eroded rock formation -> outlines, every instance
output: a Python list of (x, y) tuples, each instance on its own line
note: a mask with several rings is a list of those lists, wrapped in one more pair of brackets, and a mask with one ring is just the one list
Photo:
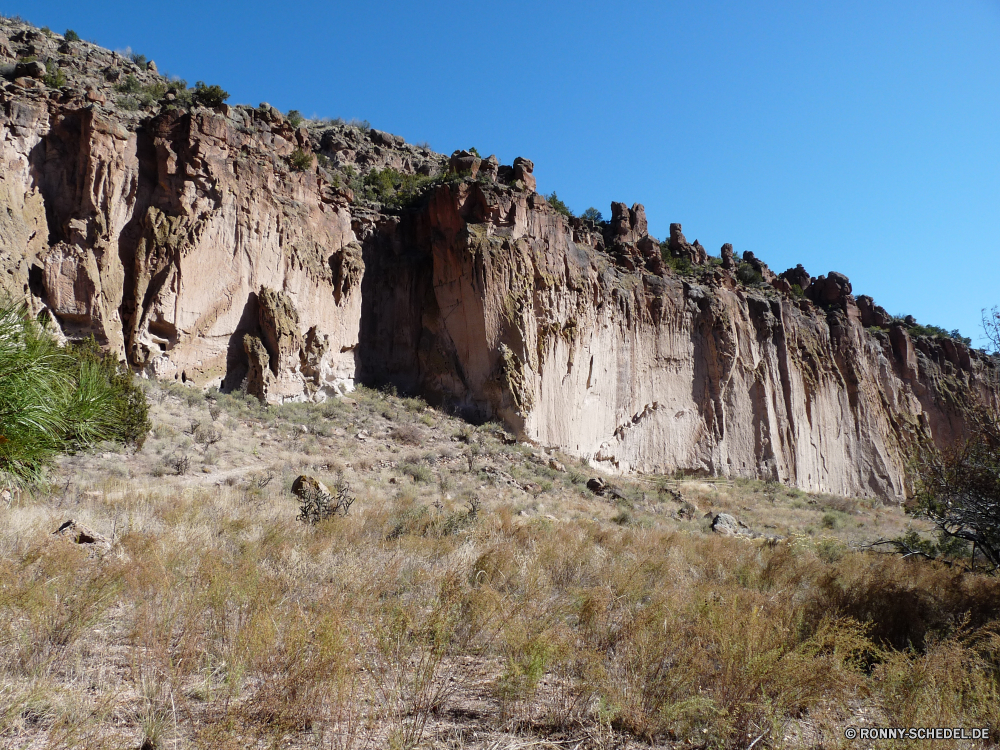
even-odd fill
[[(564, 217), (537, 194), (532, 161), (519, 157), (509, 166), (464, 150), (446, 158), (385, 132), (335, 123), (292, 124), (271, 106), (199, 108), (149, 70), (84, 42), (71, 43), (4, 20), (0, 33), (0, 71), (7, 75), (0, 98), (0, 284), (38, 312), (48, 310), (68, 338), (92, 334), (143, 372), (204, 387), (243, 388), (269, 401), (324, 397), (350, 389), (355, 381), (390, 383), (478, 419), (499, 419), (520, 436), (574, 453), (609, 471), (689, 471), (780, 480), (809, 490), (898, 497), (905, 492), (907, 455), (915, 439), (926, 434), (943, 444), (967, 434), (967, 412), (975, 398), (996, 403), (997, 362), (951, 338), (916, 337), (867, 297), (854, 298), (849, 279), (834, 271), (815, 279), (801, 266), (776, 275), (749, 251), (738, 258), (729, 244), (717, 260), (673, 223), (664, 243), (649, 235), (643, 205), (611, 204), (611, 221), (600, 223)], [(19, 61), (29, 55), (44, 63), (42, 78)], [(56, 68), (69, 85), (53, 86)]]

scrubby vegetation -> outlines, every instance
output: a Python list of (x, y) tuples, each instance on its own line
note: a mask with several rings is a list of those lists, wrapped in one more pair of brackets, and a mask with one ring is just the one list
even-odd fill
[(148, 84), (144, 84), (134, 75), (130, 74), (114, 88), (122, 95), (118, 99), (118, 104), (121, 108), (134, 111), (151, 107), (157, 103), (167, 92), (169, 85), (166, 81), (158, 79)]
[(289, 163), (293, 170), (302, 172), (307, 171), (312, 168), (312, 155), (304, 151), (300, 148), (296, 148), (289, 158)]
[(550, 206), (559, 213), (571, 218), (575, 215), (573, 213), (569, 208), (562, 200), (558, 198), (557, 194), (554, 190), (552, 193), (544, 196)]
[(50, 60), (46, 64), (46, 74), (44, 80), (45, 85), (50, 88), (60, 88), (66, 84), (66, 74), (58, 66), (55, 62)]
[(106, 440), (141, 446), (149, 427), (145, 397), (132, 379), (131, 373), (111, 356), (102, 354), (92, 341), (62, 349), (40, 324), (28, 317), (24, 308), (4, 302), (0, 307), (0, 484), (20, 484), (41, 479), (44, 470), (59, 453), (80, 449)]
[(939, 531), (939, 541), (931, 542), (911, 536), (896, 540), (893, 544), (901, 552), (945, 559), (967, 558), (973, 567), (977, 558), (983, 562), (987, 571), (994, 573), (1000, 570), (1000, 424), (994, 414), (985, 411), (979, 415), (973, 437), (941, 451), (931, 444), (923, 444), (915, 462), (918, 479), (917, 491), (911, 501), (910, 512), (931, 521)]
[[(1000, 581), (927, 561), (853, 550), (850, 544), (914, 522), (878, 502), (814, 495), (766, 482), (620, 478), (606, 499), (588, 491), (586, 467), (562, 455), (565, 471), (539, 450), (509, 441), (499, 426), (464, 424), (419, 401), (361, 388), (344, 401), (267, 407), (241, 395), (153, 384), (154, 434), (132, 458), (83, 454), (63, 460), (59, 484), (13, 503), (0, 530), (0, 687), (4, 692), (0, 734), (55, 746), (130, 746), (437, 747), (567, 746), (636, 748), (656, 744), (717, 748), (835, 746), (859, 715), (875, 726), (995, 726), (997, 721)], [(351, 512), (303, 518), (303, 502), (290, 492), (293, 478), (312, 473), (332, 487), (331, 502), (351, 485)], [(707, 508), (739, 514), (755, 527), (773, 524), (784, 539), (775, 543), (719, 537), (702, 517)], [(107, 553), (51, 535), (68, 514), (109, 537)], [(185, 472), (157, 470), (180, 457), (189, 459)]]
[(208, 85), (201, 81), (197, 81), (192, 94), (193, 101), (201, 106), (210, 107), (214, 107), (221, 106), (229, 97), (229, 93), (225, 91), (218, 85)]
[(763, 279), (760, 273), (750, 263), (742, 261), (738, 263), (736, 271), (736, 278), (738, 282), (747, 286), (752, 286), (761, 283)]
[(391, 168), (386, 168), (381, 170), (372, 170), (362, 177), (349, 172), (350, 185), (356, 196), (366, 200), (375, 201), (389, 207), (401, 207), (409, 205), (420, 196), (429, 185), (449, 179), (446, 175), (436, 177), (424, 175), (403, 173)]

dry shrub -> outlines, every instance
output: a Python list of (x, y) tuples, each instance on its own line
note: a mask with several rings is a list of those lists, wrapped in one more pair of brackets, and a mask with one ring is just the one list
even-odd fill
[(1000, 667), (997, 656), (1000, 652), (1000, 623), (994, 623), (988, 627), (977, 629), (962, 626), (947, 638), (928, 637), (923, 654), (910, 651), (886, 651), (883, 662), (875, 669), (872, 680), (882, 706), (892, 726), (957, 727), (997, 727), (1000, 723)]
[(6, 669), (23, 676), (38, 675), (47, 670), (54, 660), (73, 648), (75, 643), (98, 622), (120, 593), (122, 569), (118, 564), (90, 557), (85, 547), (62, 539), (47, 539), (39, 534), (27, 553), (14, 566), (0, 566), (0, 659)]
[[(517, 731), (562, 731), (567, 738), (599, 726), (654, 742), (693, 740), (706, 747), (780, 747), (796, 731), (816, 736), (809, 746), (836, 746), (835, 726), (862, 706), (892, 725), (997, 726), (998, 581), (869, 553), (846, 552), (834, 563), (803, 546), (762, 547), (745, 540), (581, 520), (524, 519), (488, 490), (476, 518), (459, 501), (436, 505), (409, 482), (392, 498), (385, 487), (360, 483), (358, 507), (335, 523), (297, 524), (295, 502), (280, 495), (269, 503), (245, 504), (239, 487), (157, 494), (127, 493), (120, 511), (127, 528), (113, 554), (100, 558), (49, 534), (49, 520), (19, 521), (32, 531), (0, 531), (0, 644), (2, 741), (22, 730), (44, 732), (49, 744), (99, 745), (58, 728), (96, 724), (111, 737), (117, 721), (170, 747), (175, 718), (195, 746), (415, 746), (428, 741), (428, 721), (482, 685), (492, 686), (492, 707), (481, 723)], [(116, 684), (99, 689), (114, 711), (93, 706), (82, 689), (74, 705), (60, 703), (61, 674), (86, 685), (98, 669), (107, 669)], [(85, 657), (93, 638), (99, 657)]]
[(394, 439), (406, 445), (415, 446), (419, 446), (423, 444), (424, 440), (424, 435), (420, 428), (411, 423), (398, 425), (392, 430), (391, 435)]
[(947, 634), (965, 617), (971, 627), (980, 627), (1000, 617), (1000, 580), (952, 570), (937, 564), (903, 560), (893, 555), (852, 555), (828, 567), (813, 580), (806, 608), (806, 620), (814, 623), (831, 612), (869, 624), (871, 637), (877, 644), (898, 650), (913, 648), (922, 650), (928, 637), (934, 634)]
[(251, 668), (256, 677), (242, 710), (243, 714), (272, 731), (285, 732), (313, 729), (326, 719), (333, 718), (342, 731), (356, 733), (360, 727), (352, 720), (357, 714), (350, 705), (359, 697), (359, 687), (354, 659), (356, 651), (352, 635), (339, 616), (343, 609), (332, 602), (322, 602), (314, 612), (292, 612), (284, 615), (280, 632), (273, 632), (267, 649), (256, 649), (256, 658)]
[(378, 703), (380, 716), (386, 727), (389, 747), (412, 748), (419, 744), (430, 716), (440, 711), (460, 684), (441, 671), (446, 658), (461, 650), (476, 633), (465, 629), (463, 638), (457, 638), (459, 621), (464, 608), (463, 589), (456, 575), (448, 575), (441, 581), (437, 594), (415, 607), (402, 605), (401, 601), (387, 602), (375, 612), (367, 650), (367, 666)]

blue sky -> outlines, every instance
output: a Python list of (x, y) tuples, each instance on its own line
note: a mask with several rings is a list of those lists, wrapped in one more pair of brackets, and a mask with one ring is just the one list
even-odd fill
[(611, 200), (645, 204), (652, 234), (663, 238), (676, 220), (715, 255), (724, 241), (755, 253), (777, 271), (800, 262), (815, 276), (835, 269), (850, 276), (856, 294), (870, 294), (891, 313), (907, 313), (981, 341), (980, 310), (1000, 301), (1000, 1), (812, 2), (633, 2), (622, 7), (586, 2), (435, 2), (158, 3), (0, 0), (0, 11), (61, 31), (71, 27), (84, 38), (117, 50), (128, 46), (156, 61), (161, 71), (224, 86), (234, 103), (269, 103), (309, 115), (367, 119), (374, 125), (446, 153), (472, 145), (509, 163), (518, 155), (534, 159), (540, 192), (555, 191), (577, 213), (593, 204), (607, 216)]

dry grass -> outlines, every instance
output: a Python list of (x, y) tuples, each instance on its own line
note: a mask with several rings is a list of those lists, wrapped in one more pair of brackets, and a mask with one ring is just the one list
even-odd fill
[[(233, 397), (204, 398), (188, 390), (152, 389), (154, 434), (136, 457), (97, 453), (67, 458), (50, 488), (0, 511), (0, 747), (395, 747), (747, 747), (849, 747), (842, 730), (849, 725), (997, 727), (1000, 581), (852, 549), (848, 544), (904, 529), (908, 520), (895, 508), (806, 494), (763, 483), (616, 479), (622, 496), (609, 503), (586, 490), (587, 469), (561, 455), (566, 473), (548, 468), (548, 456), (528, 446), (501, 444), (492, 425), (474, 429), (411, 400), (362, 391), (349, 401), (266, 409)], [(304, 471), (326, 480), (343, 473), (358, 498), (349, 515), (311, 525), (299, 523), (290, 481)], [(776, 545), (713, 536), (703, 515), (709, 510), (734, 512), (754, 528), (787, 537)], [(114, 539), (111, 552), (101, 555), (50, 533), (71, 517)], [(187, 473), (157, 472), (171, 456), (189, 457)], [(668, 490), (678, 490), (698, 511), (686, 514)]]

